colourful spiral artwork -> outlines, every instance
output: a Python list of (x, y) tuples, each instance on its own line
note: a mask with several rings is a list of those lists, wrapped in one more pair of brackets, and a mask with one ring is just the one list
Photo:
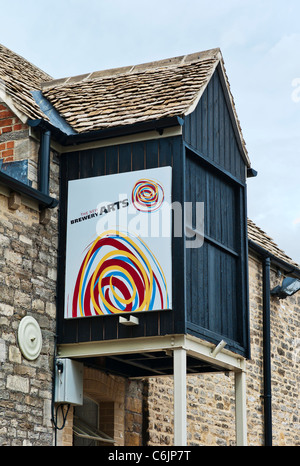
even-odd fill
[(72, 308), (72, 317), (127, 313), (151, 310), (168, 309), (169, 305), (169, 298), (165, 276), (160, 265), (144, 241), (138, 237), (118, 231), (110, 230), (100, 235), (89, 247), (82, 263), (77, 277), (73, 295)]
[(147, 179), (141, 179), (136, 182), (132, 191), (132, 201), (136, 209), (143, 212), (153, 212), (159, 209), (162, 204), (164, 200), (164, 191), (161, 185), (157, 182), (153, 180)]

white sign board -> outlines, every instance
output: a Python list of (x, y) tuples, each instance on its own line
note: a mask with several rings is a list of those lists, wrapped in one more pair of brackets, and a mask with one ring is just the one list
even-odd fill
[(65, 318), (72, 318), (116, 314), (129, 314), (135, 312), (172, 309), (172, 293), (171, 286), (172, 274), (171, 251), (172, 228), (171, 217), (171, 185), (172, 171), (171, 167), (159, 168), (69, 181), (68, 188), (65, 299)]

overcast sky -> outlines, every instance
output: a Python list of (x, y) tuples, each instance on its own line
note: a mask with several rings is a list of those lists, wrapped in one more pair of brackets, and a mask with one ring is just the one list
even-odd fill
[(49, 2), (42, 0), (0, 0), (0, 43), (18, 53), (55, 78), (70, 76), (98, 70), (141, 63), (186, 54), (217, 47), (221, 48), (252, 165), (258, 172), (258, 177), (248, 181), (248, 216), (270, 235), (287, 254), (300, 264), (300, 130), (300, 0), (179, 0), (53, 0)]

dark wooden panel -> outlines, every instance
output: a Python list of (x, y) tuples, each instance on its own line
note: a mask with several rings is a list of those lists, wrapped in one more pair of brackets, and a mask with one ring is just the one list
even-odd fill
[(146, 168), (145, 155), (145, 143), (143, 142), (139, 142), (132, 144), (132, 169), (133, 171), (137, 170), (141, 170)]
[[(188, 328), (192, 328), (195, 335), (200, 336), (213, 337), (217, 341), (224, 337), (234, 348), (247, 349), (246, 331), (247, 311), (246, 291), (247, 287), (246, 271), (247, 263), (244, 244), (245, 234), (244, 188), (238, 183), (224, 175), (222, 170), (216, 170), (214, 166), (210, 166), (195, 154), (187, 149), (186, 162), (186, 172), (185, 201), (194, 203), (204, 201), (204, 227), (205, 237), (203, 247), (187, 249), (186, 254), (186, 303)], [(196, 228), (194, 218), (192, 227)]]
[(132, 151), (131, 144), (127, 144), (119, 148), (119, 164), (118, 171), (119, 173), (128, 172), (132, 170)]
[(239, 317), (237, 312), (239, 304), (237, 289), (238, 280), (237, 259), (211, 244), (205, 242), (201, 248), (197, 249), (191, 249), (187, 251), (187, 320), (196, 326), (239, 342), (241, 344), (240, 336), (237, 332), (237, 322), (243, 324), (242, 315)]
[[(186, 321), (185, 314), (186, 305), (185, 298), (185, 281), (186, 277), (185, 262), (185, 250), (184, 237), (174, 236), (172, 243), (172, 256), (173, 278), (172, 283), (173, 305), (173, 310), (170, 315), (172, 321), (161, 322), (161, 329), (162, 333), (185, 333), (185, 325)], [(173, 203), (183, 203), (185, 198), (185, 159), (182, 142), (181, 138), (174, 138), (172, 150), (172, 165), (173, 169), (172, 174), (172, 199)], [(184, 218), (182, 218), (182, 230), (184, 233)], [(172, 323), (172, 327), (169, 328), (170, 323)], [(167, 320), (167, 316), (162, 316), (166, 318)]]
[[(228, 182), (227, 178), (222, 177), (222, 173), (216, 173), (213, 168), (206, 165), (201, 165), (199, 158), (190, 151), (188, 151), (186, 171), (186, 202), (192, 202), (194, 210), (196, 202), (204, 202), (205, 230), (205, 236), (235, 251), (237, 245), (236, 226), (236, 219), (237, 213), (236, 200), (240, 187), (232, 183)], [(195, 218), (193, 215), (193, 228), (195, 228)]]
[(85, 341), (93, 341), (132, 337), (149, 336), (172, 333), (177, 329), (182, 332), (184, 327), (184, 253), (183, 238), (177, 238), (172, 247), (172, 260), (175, 272), (173, 279), (173, 300), (176, 304), (176, 309), (169, 311), (162, 311), (138, 313), (140, 324), (136, 327), (126, 327), (118, 323), (119, 316), (101, 316), (97, 317), (66, 320), (63, 318), (64, 298), (64, 277), (65, 255), (67, 192), (67, 180), (91, 177), (164, 166), (173, 166), (173, 181), (172, 192), (175, 200), (182, 200), (184, 185), (183, 168), (184, 164), (183, 155), (183, 149), (181, 137), (146, 141), (64, 154), (61, 159), (61, 199), (62, 213), (60, 223), (60, 262), (58, 303), (60, 311), (58, 316), (59, 326), (59, 343), (66, 343)]
[(219, 166), (230, 172), (240, 180), (245, 182), (245, 163), (240, 152), (236, 134), (228, 106), (218, 72), (216, 71), (213, 75), (194, 112), (185, 117), (184, 130), (184, 140), (195, 149)]
[(60, 159), (60, 193), (59, 216), (58, 226), (59, 230), (58, 256), (57, 271), (57, 320), (58, 343), (66, 341), (67, 337), (65, 331), (63, 315), (64, 309), (64, 291), (65, 269), (65, 240), (66, 234), (67, 198), (67, 158), (63, 156)]
[(105, 174), (107, 175), (119, 173), (119, 147), (117, 146), (111, 146), (106, 148), (106, 169)]
[(145, 151), (146, 167), (147, 169), (159, 167), (159, 141), (157, 140), (151, 140), (146, 142), (145, 147)]
[(207, 182), (206, 184), (207, 188), (205, 208), (206, 211), (210, 210), (210, 222), (205, 224), (205, 231), (208, 236), (214, 239), (222, 244), (235, 250), (236, 246), (236, 217), (237, 219), (236, 202), (237, 188), (214, 174), (206, 171), (205, 174)]
[(177, 150), (181, 150), (174, 147), (174, 141), (169, 139), (170, 138), (164, 138), (159, 140), (159, 165), (160, 167), (167, 166), (173, 166), (173, 164), (174, 150), (179, 151)]
[[(91, 170), (89, 174), (90, 177), (95, 176), (101, 176), (106, 174), (106, 153), (104, 148), (100, 148), (102, 149), (95, 149), (88, 151), (83, 151), (82, 154), (86, 157), (91, 159)], [(70, 157), (69, 163), (72, 163), (72, 158)]]

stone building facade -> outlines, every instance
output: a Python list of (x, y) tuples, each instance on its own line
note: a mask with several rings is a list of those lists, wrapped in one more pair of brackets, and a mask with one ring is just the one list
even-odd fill
[[(299, 340), (299, 325), (300, 297), (298, 294), (284, 300), (272, 297), (271, 304), (271, 349), (273, 446), (300, 446), (299, 392), (300, 356)], [(188, 441), (190, 445), (233, 446), (235, 441), (234, 380), (232, 372), (222, 374), (207, 374), (187, 377), (187, 399)], [(247, 426), (249, 446), (264, 446), (263, 355), (263, 335), (262, 264), (260, 258), (250, 255), (249, 261), (250, 312), (251, 324), (251, 358), (246, 363), (247, 397)], [(173, 380), (161, 378), (148, 380), (149, 445), (173, 445), (172, 413)], [(273, 268), (271, 274), (272, 288), (281, 283), (282, 277), (278, 277), (278, 268)]]
[[(1, 300), (0, 305), (0, 359), (1, 363), (0, 388), (0, 445), (52, 445), (53, 431), (51, 421), (52, 377), (53, 359), (55, 340), (57, 237), (57, 210), (49, 210), (49, 218), (45, 224), (43, 220), (43, 214), (36, 201), (12, 191), (2, 183), (0, 190), (0, 260), (1, 264), (0, 275)], [(32, 362), (25, 359), (20, 350), (18, 342), (18, 328), (23, 317), (28, 315), (34, 317), (41, 327), (43, 344), (41, 353), (38, 359)], [(51, 162), (51, 189), (54, 196), (58, 196), (57, 185), (57, 164)]]
[[(59, 205), (51, 204), (51, 200), (59, 200), (59, 155), (56, 147), (51, 147), (49, 192), (45, 198), (39, 195), (39, 168), (40, 134), (27, 124), (27, 120), (36, 117), (47, 118), (39, 112), (28, 88), (39, 89), (41, 82), (49, 80), (49, 76), (0, 45), (0, 77), (5, 86), (0, 89), (0, 341), (0, 445), (69, 446), (76, 444), (76, 407), (59, 411), (53, 403), (53, 370), (56, 353), (56, 307), (58, 248), (58, 227)], [(173, 400), (174, 390), (172, 377), (129, 379), (102, 372), (87, 364), (84, 368), (83, 390), (86, 403), (95, 407), (97, 427), (100, 433), (98, 445), (113, 444), (119, 446), (171, 446), (173, 442)], [(273, 445), (300, 446), (299, 392), (300, 338), (300, 293), (282, 300), (271, 298), (271, 364)], [(235, 388), (233, 372), (187, 376), (187, 417), (188, 445), (235, 446)], [(250, 328), (251, 358), (246, 361), (247, 393), (247, 437), (249, 445), (264, 445), (264, 432), (265, 426), (263, 388), (263, 272), (262, 257), (251, 247), (249, 253)], [(284, 254), (265, 233), (249, 221), (249, 239), (284, 264), (282, 268), (276, 263), (271, 266), (271, 288), (279, 284), (289, 269), (299, 271), (300, 267)], [(22, 353), (18, 339), (18, 329), (24, 316), (31, 316), (38, 322), (42, 336), (42, 347), (39, 356), (30, 361)], [(13, 84), (12, 69), (18, 74), (18, 89)]]

